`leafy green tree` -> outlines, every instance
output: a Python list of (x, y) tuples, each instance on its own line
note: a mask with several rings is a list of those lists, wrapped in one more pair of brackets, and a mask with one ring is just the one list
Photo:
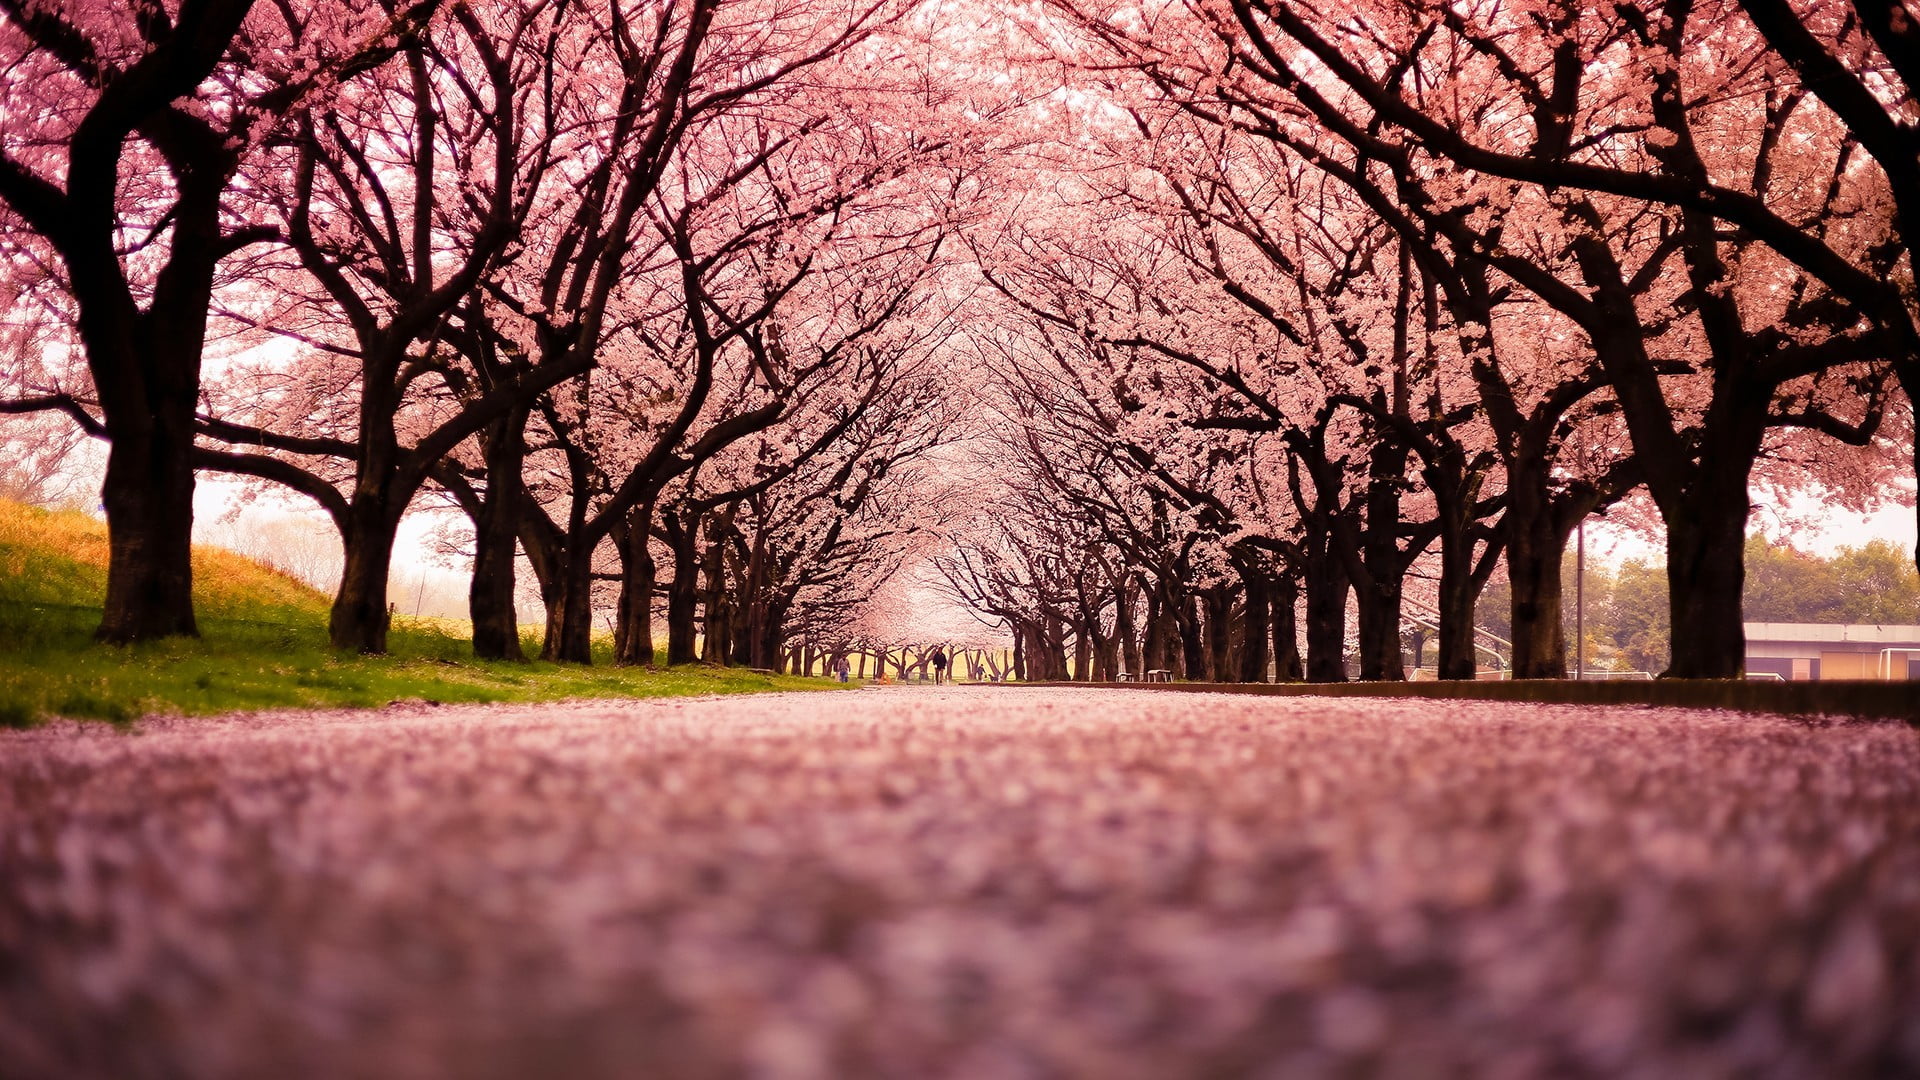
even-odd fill
[(1745, 620), (1751, 622), (1801, 623), (1851, 621), (1841, 614), (1845, 590), (1836, 587), (1831, 565), (1817, 556), (1797, 550), (1786, 544), (1772, 544), (1765, 537), (1756, 535), (1747, 540), (1745, 550), (1748, 572), (1743, 604)]
[(1604, 603), (1599, 605), (1594, 633), (1621, 656), (1626, 670), (1658, 672), (1668, 667), (1671, 645), (1666, 567), (1661, 562), (1630, 558), (1619, 567)]
[[(1908, 551), (1882, 539), (1857, 547), (1841, 548), (1829, 559), (1754, 535), (1745, 544), (1747, 573), (1742, 610), (1747, 622), (1920, 625), (1920, 578)], [(1590, 558), (1585, 571), (1585, 665), (1588, 670), (1662, 671), (1668, 664), (1671, 640), (1665, 567), (1656, 560), (1630, 559), (1615, 567)], [(1478, 626), (1507, 638), (1507, 580), (1501, 574), (1488, 582), (1477, 610)], [(1562, 572), (1566, 583), (1562, 615), (1571, 650), (1575, 623), (1575, 562), (1570, 553)]]
[(1884, 540), (1875, 540), (1861, 547), (1841, 549), (1828, 565), (1835, 593), (1841, 598), (1840, 609), (1848, 623), (1920, 625), (1920, 573), (1909, 553)]

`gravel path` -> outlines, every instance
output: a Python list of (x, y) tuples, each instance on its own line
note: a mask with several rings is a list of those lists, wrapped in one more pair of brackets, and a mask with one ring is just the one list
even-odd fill
[(1448, 1076), (1863, 1076), (1920, 1074), (1920, 733), (1898, 725), (1831, 725), (1677, 710), (990, 688), (900, 690), (552, 707), (452, 707), (149, 723), (133, 738), (75, 725), (0, 736), (0, 1077), (896, 1077)]

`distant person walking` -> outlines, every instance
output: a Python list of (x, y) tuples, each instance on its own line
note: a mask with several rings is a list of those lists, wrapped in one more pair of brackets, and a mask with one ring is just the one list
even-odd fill
[(841, 683), (847, 683), (849, 679), (850, 666), (847, 656), (842, 654), (835, 661), (833, 670)]
[(945, 682), (945, 674), (948, 663), (948, 659), (942, 648), (936, 647), (931, 658), (931, 662), (934, 672), (936, 685)]

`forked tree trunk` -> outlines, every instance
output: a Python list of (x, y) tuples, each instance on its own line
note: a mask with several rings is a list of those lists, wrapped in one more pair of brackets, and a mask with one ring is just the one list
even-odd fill
[(391, 420), (398, 403), (392, 399), (391, 386), (383, 377), (364, 380), (358, 409), (361, 431), (373, 433), (361, 440), (360, 456), (355, 465), (355, 481), (345, 514), (342, 535), (345, 560), (342, 578), (331, 613), (329, 631), (332, 647), (367, 654), (383, 654), (387, 651), (390, 622), (389, 590), (392, 553), (399, 522), (420, 478), (403, 474), (403, 463)]
[[(248, 6), (230, 3), (201, 9), (193, 33), (174, 36), (133, 63), (141, 71), (143, 92), (132, 96), (109, 87), (86, 116), (75, 115), (65, 161), (74, 166), (62, 180), (65, 192), (34, 199), (34, 209), (11, 205), (8, 217), (43, 235), (65, 234), (59, 246), (78, 333), (111, 445), (100, 500), (107, 516), (109, 544), (106, 593), (96, 639), (116, 643), (198, 634), (192, 595), (193, 448), (208, 314), (218, 262), (227, 251), (221, 197), (237, 165), (236, 150), (215, 140), (175, 139), (175, 150), (189, 155), (174, 168), (175, 200), (161, 219), (169, 225), (163, 265), (143, 268), (159, 272), (143, 313), (127, 280), (120, 234), (127, 224), (118, 213), (125, 143), (165, 111), (174, 96), (199, 83), (218, 65)], [(65, 8), (50, 8), (31, 33), (10, 24), (8, 32), (47, 45), (57, 34)]]

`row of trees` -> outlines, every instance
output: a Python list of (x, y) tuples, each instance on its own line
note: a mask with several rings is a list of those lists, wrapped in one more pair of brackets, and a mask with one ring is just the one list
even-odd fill
[[(1920, 576), (1908, 554), (1882, 539), (1821, 556), (1757, 535), (1748, 538), (1744, 553), (1746, 570), (1742, 614), (1746, 622), (1892, 625), (1920, 625)], [(1637, 555), (1612, 563), (1588, 557), (1584, 585), (1585, 662), (1587, 670), (1660, 671), (1667, 665), (1671, 644), (1666, 573), (1658, 561)], [(1482, 625), (1493, 635), (1505, 636), (1504, 582), (1496, 577), (1487, 590), (1488, 609), (1481, 616)], [(1561, 615), (1569, 627), (1575, 622), (1571, 589)]]
[(338, 648), (385, 651), (395, 530), (421, 494), (455, 504), (472, 522), (474, 650), (484, 658), (520, 655), (514, 600), (516, 558), (531, 566), (546, 612), (544, 657), (587, 662), (598, 594), (615, 610), (618, 659), (653, 660), (655, 600), (665, 597), (667, 657), (776, 665), (790, 633), (826, 634), (925, 537), (942, 510), (916, 497), (927, 454), (965, 429), (945, 396), (935, 350), (954, 318), (949, 254), (972, 188), (984, 105), (958, 79), (934, 84), (924, 59), (937, 30), (907, 4), (805, 0), (537, 0), (479, 5), (435, 1), (277, 5), (235, 0), (50, 5), (0, 0), (0, 272), (43, 333), (10, 369), (6, 413), (58, 412), (111, 444), (102, 496), (113, 546), (101, 638), (112, 642), (195, 632), (188, 554), (195, 472), (217, 471), (310, 497), (338, 528), (345, 555), (329, 631)]
[(1404, 678), (1403, 626), (1429, 628), (1442, 677), (1471, 677), (1488, 644), (1473, 628), (1481, 590), (1504, 565), (1515, 675), (1564, 676), (1561, 558), (1576, 524), (1598, 509), (1658, 518), (1665, 539), (1673, 676), (1740, 675), (1743, 548), (1753, 487), (1817, 484), (1831, 507), (1861, 507), (1911, 477), (1919, 309), (1905, 224), (1915, 208), (1915, 28), (1895, 4), (1651, 1), (1594, 6), (1565, 0), (1315, 6), (1272, 0), (1192, 0), (1154, 8), (1058, 0), (1040, 17), (1048, 62), (1079, 89), (1058, 121), (1074, 149), (1066, 162), (1037, 164), (1028, 194), (976, 253), (1001, 302), (1002, 396), (997, 444), (1017, 477), (948, 572), (958, 592), (1009, 621), (1033, 670), (1058, 675), (1071, 639), (1084, 673), (1162, 667), (1215, 679), (1343, 677), (1350, 597), (1361, 677)]
[[(669, 655), (773, 664), (790, 633), (846, 636), (868, 592), (939, 529), (960, 541), (940, 564), (958, 593), (1010, 626), (1027, 672), (1110, 671), (1179, 666), (1192, 676), (1343, 678), (1350, 602), (1361, 675), (1402, 678), (1402, 627), (1430, 627), (1443, 676), (1473, 674), (1479, 594), (1504, 566), (1516, 674), (1564, 675), (1560, 564), (1569, 533), (1595, 509), (1658, 517), (1666, 536), (1674, 676), (1738, 674), (1743, 541), (1753, 487), (1819, 482), (1834, 505), (1864, 505), (1911, 471), (1920, 317), (1904, 223), (1920, 204), (1912, 21), (1871, 0), (1368, 2), (1325, 11), (1278, 0), (1185, 0), (1162, 6), (1058, 0), (1008, 13), (886, 0), (612, 0), (38, 3), (0, 0), (0, 274), (51, 339), (10, 366), (6, 413), (58, 412), (110, 443), (103, 497), (113, 543), (103, 639), (193, 632), (187, 552), (195, 472), (213, 469), (311, 497), (337, 526), (346, 554), (330, 630), (341, 648), (383, 650), (394, 531), (423, 492), (473, 522), (475, 649), (514, 656), (513, 566), (524, 556), (546, 607), (545, 656), (586, 660), (597, 607), (613, 609), (619, 657), (650, 659), (661, 600)], [(935, 463), (976, 425), (993, 471), (965, 528)], [(979, 384), (979, 409), (951, 404), (955, 381)]]

